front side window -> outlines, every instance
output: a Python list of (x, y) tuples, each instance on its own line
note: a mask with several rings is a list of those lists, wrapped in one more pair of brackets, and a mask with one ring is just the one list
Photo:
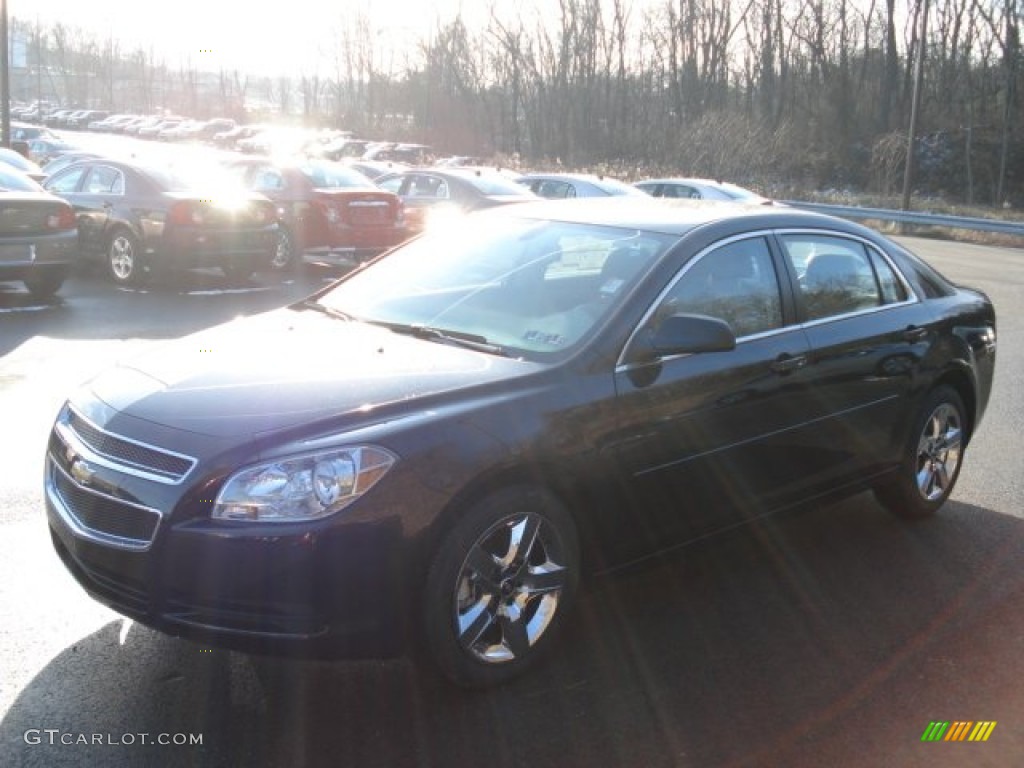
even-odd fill
[(253, 173), (252, 180), (253, 178), (252, 188), (256, 191), (269, 191), (282, 190), (285, 186), (283, 177), (279, 170), (270, 166), (262, 166)]
[(851, 313), (905, 300), (907, 296), (904, 288), (889, 264), (859, 241), (846, 238), (813, 234), (788, 234), (781, 237), (786, 256), (797, 276), (807, 320), (817, 320)]
[(76, 193), (80, 180), (88, 169), (88, 166), (79, 166), (66, 169), (65, 171), (51, 178), (45, 186), (50, 191), (59, 195)]
[(700, 199), (703, 197), (701, 193), (697, 188), (684, 185), (674, 184), (669, 184), (664, 187), (663, 192), (663, 196), (668, 197), (688, 199)]
[(423, 175), (416, 175), (411, 179), (409, 187), (408, 196), (416, 198), (424, 198), (447, 199), (449, 196), (446, 182), (442, 179), (436, 177)]
[(762, 236), (733, 241), (710, 250), (686, 266), (676, 281), (662, 298), (654, 314), (655, 322), (671, 314), (698, 314), (720, 319), (728, 323), (738, 338), (765, 332), (780, 328), (783, 322), (779, 287), (768, 244)]

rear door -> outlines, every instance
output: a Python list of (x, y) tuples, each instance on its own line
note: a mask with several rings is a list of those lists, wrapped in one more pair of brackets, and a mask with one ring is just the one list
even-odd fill
[[(90, 227), (88, 205), (80, 191), (83, 181), (91, 168), (91, 164), (85, 163), (80, 163), (69, 166), (47, 179), (44, 186), (50, 192), (65, 199), (74, 207), (77, 217), (81, 248), (86, 251), (97, 251), (95, 239)], [(92, 240), (87, 240), (87, 232), (92, 236)]]
[(830, 461), (820, 480), (826, 488), (881, 468), (897, 459), (904, 437), (910, 395), (919, 379), (924, 356), (936, 337), (935, 318), (926, 303), (920, 301), (886, 255), (871, 242), (850, 236), (810, 231), (777, 234), (794, 287), (795, 299), (811, 348), (808, 369), (815, 380), (809, 403), (820, 415), (821, 438), (832, 448), (822, 456)]
[(83, 180), (78, 193), (76, 205), (79, 215), (79, 229), (83, 244), (91, 250), (102, 250), (105, 246), (106, 231), (115, 207), (120, 208), (126, 191), (125, 177), (121, 169), (98, 163), (91, 165)]

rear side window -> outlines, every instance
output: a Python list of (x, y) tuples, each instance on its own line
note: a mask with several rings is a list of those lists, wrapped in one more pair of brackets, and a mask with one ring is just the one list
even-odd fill
[(119, 170), (106, 166), (94, 166), (90, 172), (84, 187), (84, 191), (89, 194), (120, 195), (124, 194), (124, 182), (123, 175)]
[(801, 297), (808, 320), (818, 320), (852, 313), (902, 301), (907, 298), (905, 289), (892, 268), (886, 260), (859, 241), (819, 234), (787, 234), (780, 237), (787, 258), (798, 279)]

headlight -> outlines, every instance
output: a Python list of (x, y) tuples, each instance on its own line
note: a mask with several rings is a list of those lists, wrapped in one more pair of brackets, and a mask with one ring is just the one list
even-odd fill
[(292, 522), (319, 519), (343, 509), (365, 493), (384, 476), (397, 459), (394, 455), (383, 449), (371, 446), (359, 446), (339, 450), (284, 459), (246, 468), (231, 476), (217, 496), (212, 514), (213, 519), (267, 522)]

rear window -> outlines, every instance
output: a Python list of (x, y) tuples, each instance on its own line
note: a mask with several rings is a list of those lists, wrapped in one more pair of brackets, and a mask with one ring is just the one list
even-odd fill
[(167, 191), (198, 191), (202, 192), (216, 190), (237, 194), (245, 191), (245, 187), (241, 180), (222, 167), (212, 164), (169, 164), (165, 166), (150, 166), (145, 169), (145, 174), (160, 188)]
[(918, 292), (926, 298), (937, 298), (954, 295), (955, 291), (953, 284), (932, 267), (915, 255), (898, 244), (893, 242), (890, 253), (905, 276)]
[(311, 181), (314, 187), (323, 188), (370, 187), (374, 186), (373, 182), (367, 177), (355, 170), (344, 166), (331, 166), (320, 164), (311, 164), (300, 168), (301, 172)]
[(532, 193), (516, 182), (498, 174), (488, 175), (466, 174), (463, 178), (485, 195), (509, 195), (523, 197), (533, 197)]

